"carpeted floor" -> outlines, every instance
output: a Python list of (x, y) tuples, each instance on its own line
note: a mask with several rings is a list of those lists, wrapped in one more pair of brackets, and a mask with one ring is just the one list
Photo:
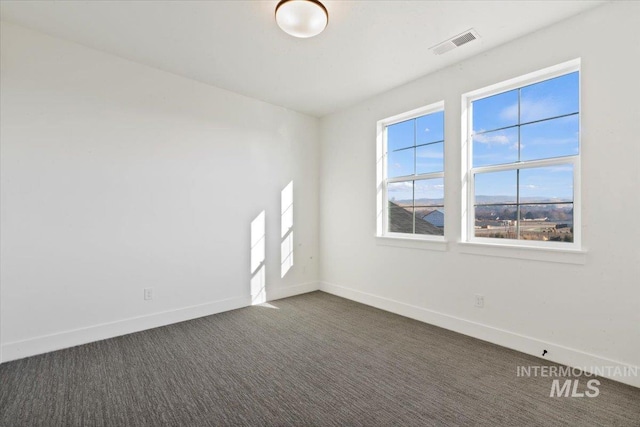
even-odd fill
[(0, 364), (0, 425), (9, 427), (28, 426), (389, 426), (501, 425), (640, 426), (640, 389), (600, 378), (599, 396), (591, 398), (549, 397), (552, 378), (516, 377), (517, 366), (540, 365), (542, 360), (324, 293), (316, 292), (272, 302), (273, 307), (255, 306), (16, 361)]

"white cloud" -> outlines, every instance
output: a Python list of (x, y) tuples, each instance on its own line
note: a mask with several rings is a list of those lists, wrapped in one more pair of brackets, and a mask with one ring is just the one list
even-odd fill
[(390, 183), (388, 186), (389, 191), (392, 192), (401, 192), (414, 189), (413, 188), (413, 184), (409, 181), (410, 182), (404, 182)]
[(559, 102), (550, 97), (533, 100), (522, 100), (520, 104), (520, 112), (518, 109), (518, 104), (516, 103), (508, 106), (501, 110), (499, 114), (500, 118), (514, 124), (518, 119), (518, 112), (521, 116), (520, 123), (525, 123), (529, 121), (556, 116), (560, 114), (560, 110), (561, 106)]
[(506, 120), (512, 122), (516, 122), (518, 118), (518, 104), (516, 103), (506, 107), (499, 113), (499, 117), (504, 120)]
[(443, 153), (441, 152), (420, 152), (417, 155), (418, 158), (438, 159), (442, 159), (443, 157)]
[(505, 134), (491, 134), (483, 133), (481, 134), (476, 134), (473, 138), (474, 142), (477, 142), (489, 145), (503, 145), (511, 143), (509, 139)]
[(417, 191), (440, 190), (444, 188), (444, 185), (439, 183), (438, 184), (416, 181), (416, 191)]

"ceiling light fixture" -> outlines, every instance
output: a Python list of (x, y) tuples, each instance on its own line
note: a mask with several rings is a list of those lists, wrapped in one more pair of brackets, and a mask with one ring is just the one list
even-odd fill
[(276, 7), (275, 14), (276, 22), (281, 29), (292, 36), (300, 38), (307, 38), (315, 36), (321, 33), (326, 27), (328, 23), (328, 12), (324, 5), (318, 0), (281, 0)]

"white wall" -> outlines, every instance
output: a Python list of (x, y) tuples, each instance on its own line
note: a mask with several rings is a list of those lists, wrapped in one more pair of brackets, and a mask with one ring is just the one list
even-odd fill
[[(600, 7), (380, 95), (321, 120), (321, 286), (324, 290), (539, 356), (544, 348), (550, 352), (545, 358), (575, 366), (640, 366), (640, 229), (637, 225), (640, 211), (640, 145), (637, 140), (640, 133), (640, 36), (637, 31), (640, 3), (620, 2)], [(461, 94), (578, 57), (582, 58), (582, 183), (583, 243), (587, 252), (581, 265), (462, 253), (459, 242), (461, 226), (460, 143)], [(382, 246), (374, 236), (376, 228), (376, 121), (441, 100), (445, 100), (446, 170), (446, 234), (450, 244), (445, 252)], [(474, 294), (485, 295), (485, 309), (474, 308)], [(615, 378), (640, 387), (640, 378)]]
[[(544, 348), (550, 351), (546, 358), (577, 366), (588, 364), (640, 366), (640, 229), (635, 225), (640, 206), (640, 153), (639, 66), (640, 40), (636, 30), (640, 4), (628, 2), (606, 5), (386, 93), (319, 121), (305, 116), (2, 22), (0, 115), (1, 183), (0, 347), (4, 361), (250, 304), (250, 222), (264, 209), (267, 217), (267, 282), (269, 299), (315, 289), (319, 273), (325, 290), (536, 355)], [(583, 101), (582, 117), (584, 264), (565, 264), (461, 253), (460, 240), (460, 94), (577, 57), (582, 57)], [(382, 246), (375, 239), (375, 121), (443, 99), (446, 103), (447, 231), (449, 246), (445, 252)], [(286, 276), (280, 279), (280, 190), (294, 180), (295, 265)], [(485, 309), (473, 308), (473, 294), (485, 294)], [(154, 287), (154, 301), (143, 301), (144, 287)], [(319, 218), (321, 269), (317, 267)], [(617, 378), (638, 385), (638, 379)]]
[[(319, 120), (2, 22), (1, 69), (1, 333), (3, 361), (250, 304), (250, 223), (264, 209), (266, 213), (267, 261), (267, 298), (272, 299), (317, 288)], [(280, 191), (293, 179), (294, 188), (295, 265), (284, 278), (280, 278)], [(152, 287), (156, 296), (152, 301), (143, 301), (144, 287)]]

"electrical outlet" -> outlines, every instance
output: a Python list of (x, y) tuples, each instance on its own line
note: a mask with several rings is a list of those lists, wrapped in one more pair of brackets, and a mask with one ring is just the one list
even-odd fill
[(153, 298), (153, 288), (145, 288), (144, 291), (144, 300), (152, 300)]
[(475, 297), (475, 307), (479, 308), (483, 308), (484, 306), (484, 296), (479, 294), (476, 294)]

